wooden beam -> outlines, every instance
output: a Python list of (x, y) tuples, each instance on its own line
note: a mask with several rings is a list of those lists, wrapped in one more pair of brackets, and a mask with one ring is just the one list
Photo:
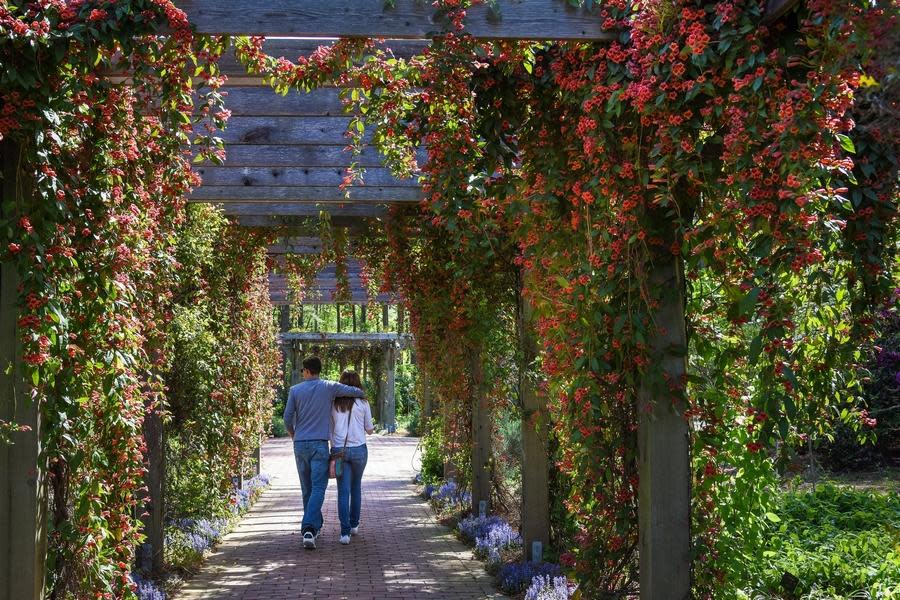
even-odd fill
[[(40, 406), (29, 395), (29, 385), (23, 380), (20, 336), (17, 325), (19, 314), (18, 270), (15, 261), (4, 261), (0, 267), (0, 419), (31, 428), (27, 431), (12, 433), (10, 443), (0, 442), (0, 600), (43, 600), (46, 581), (47, 519), (48, 496), (46, 455), (42, 443), (42, 423)], [(16, 187), (21, 185), (26, 196), (30, 187), (19, 178), (19, 147), (8, 139), (0, 142), (3, 175), (1, 206), (13, 210), (21, 204)], [(3, 212), (2, 219), (14, 222), (18, 214)]]
[[(295, 62), (298, 57), (307, 57), (317, 50), (320, 46), (329, 46), (334, 43), (335, 39), (309, 39), (268, 37), (263, 44), (263, 51), (267, 54), (276, 58), (283, 57)], [(394, 57), (406, 59), (422, 54), (425, 48), (430, 44), (430, 40), (408, 40), (389, 39), (376, 43), (377, 48), (391, 51)], [(221, 57), (218, 64), (221, 72), (229, 77), (229, 83), (235, 79), (248, 78), (245, 66), (237, 60), (232, 48)]]
[[(325, 145), (346, 146), (349, 142), (346, 132), (350, 121), (349, 116), (310, 116), (306, 117), (282, 116), (234, 116), (228, 120), (226, 128), (218, 134), (228, 145), (262, 144), (289, 145)], [(371, 138), (371, 131), (369, 130), (364, 134), (363, 141), (368, 142)]]
[(470, 375), (472, 434), (471, 465), (472, 473), (472, 513), (478, 516), (481, 502), (486, 502), (487, 511), (490, 512), (491, 496), (491, 472), (490, 465), (492, 450), (491, 443), (492, 417), (490, 403), (485, 389), (482, 348), (479, 346), (470, 350)]
[(391, 343), (406, 344), (411, 341), (412, 336), (408, 334), (399, 334), (392, 332), (345, 332), (341, 333), (331, 332), (287, 332), (279, 334), (281, 341), (297, 341), (305, 343), (314, 343), (323, 344), (327, 343), (344, 344), (365, 342), (366, 343)]
[(323, 212), (334, 217), (367, 217), (372, 218), (385, 217), (389, 214), (387, 207), (376, 205), (325, 205), (290, 203), (254, 202), (252, 203), (232, 203), (220, 204), (225, 216), (261, 217), (257, 219), (240, 219), (239, 224), (250, 227), (274, 227), (293, 224), (290, 220), (278, 219), (282, 217), (319, 217)]
[(260, 187), (249, 185), (247, 186), (202, 186), (194, 190), (189, 200), (194, 201), (225, 203), (230, 202), (246, 203), (251, 202), (279, 202), (338, 204), (416, 203), (422, 200), (422, 191), (416, 187), (396, 188), (373, 186), (355, 186), (349, 189), (349, 198), (345, 197), (342, 191), (335, 186), (279, 187)]
[[(687, 341), (684, 308), (682, 258), (667, 251), (676, 240), (666, 240), (654, 254), (649, 288), (662, 290), (663, 295), (652, 319), (658, 331), (651, 340), (651, 372), (639, 383), (637, 404), (639, 468), (639, 541), (640, 599), (645, 600), (688, 600), (691, 590), (691, 539), (690, 530), (691, 486), (691, 468), (688, 424), (683, 414), (686, 408), (683, 395), (670, 390), (666, 382), (680, 383), (686, 379)], [(673, 232), (678, 231), (673, 223), (660, 214), (655, 230)]]
[[(314, 0), (269, 0), (249, 4), (236, 0), (183, 0), (179, 5), (200, 33), (223, 35), (253, 35), (275, 37), (374, 37), (408, 39), (428, 38), (446, 29), (448, 24), (439, 18), (431, 5), (413, 0), (397, 0), (388, 7), (382, 0), (335, 0), (325, 3)], [(497, 3), (499, 15), (486, 4), (480, 4), (467, 9), (466, 32), (481, 39), (584, 40), (613, 40), (618, 33), (604, 30), (598, 12), (573, 7), (564, 0), (532, 0), (527, 3), (502, 0)]]
[(145, 484), (147, 488), (145, 499), (145, 509), (147, 514), (143, 519), (144, 530), (149, 548), (148, 567), (153, 574), (162, 573), (164, 562), (165, 530), (164, 532), (165, 500), (164, 495), (166, 470), (165, 461), (165, 444), (163, 419), (159, 406), (145, 415), (143, 433), (147, 450), (145, 456), (147, 463), (147, 471), (145, 475)]
[(232, 112), (232, 118), (245, 116), (266, 117), (305, 117), (342, 116), (346, 119), (344, 108), (339, 88), (321, 88), (305, 93), (292, 91), (283, 96), (268, 86), (252, 86), (225, 90), (224, 107)]
[(537, 348), (531, 322), (532, 312), (531, 305), (522, 295), (521, 286), (518, 293), (519, 305), (517, 324), (521, 359), (519, 374), (519, 394), (522, 405), (521, 425), (522, 447), (522, 535), (526, 560), (542, 560), (541, 556), (533, 555), (532, 550), (538, 541), (543, 548), (548, 548), (550, 540), (549, 487), (548, 415), (545, 396), (539, 392), (536, 383), (532, 378), (531, 368), (537, 357)]
[(383, 167), (384, 158), (374, 147), (366, 146), (359, 155), (355, 156), (348, 150), (346, 143), (339, 145), (297, 145), (275, 144), (226, 144), (226, 152), (225, 165), (231, 167), (242, 166), (277, 167), (346, 167), (355, 162), (362, 167)]
[[(346, 169), (342, 167), (237, 167), (225, 166), (221, 167), (199, 166), (194, 169), (202, 178), (204, 186), (277, 187), (330, 187), (334, 189), (334, 195), (341, 196), (342, 192), (338, 188), (346, 177)], [(361, 189), (371, 186), (390, 188), (399, 187), (403, 188), (420, 187), (415, 178), (403, 179), (395, 178), (387, 168), (367, 168), (362, 181), (354, 184)]]
[(384, 401), (382, 415), (382, 423), (388, 433), (394, 433), (396, 430), (396, 407), (395, 386), (396, 352), (395, 344), (391, 343), (386, 349), (384, 358), (385, 362), (385, 384)]
[(320, 212), (328, 213), (333, 227), (345, 228), (350, 234), (356, 234), (367, 229), (372, 222), (379, 223), (387, 215), (387, 211), (369, 216), (354, 214), (337, 214), (333, 206), (308, 215), (288, 215), (266, 214), (231, 215), (229, 221), (238, 226), (252, 228), (274, 228), (281, 234), (302, 235), (308, 235), (316, 232), (321, 228)]

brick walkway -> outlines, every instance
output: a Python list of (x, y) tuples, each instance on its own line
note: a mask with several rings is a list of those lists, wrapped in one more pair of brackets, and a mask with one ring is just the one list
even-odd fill
[(179, 600), (283, 600), (299, 598), (368, 600), (459, 599), (503, 598), (480, 563), (472, 558), (472, 552), (435, 521), (429, 508), (415, 493), (411, 462), (417, 440), (413, 438), (370, 436), (369, 441), (369, 460), (363, 481), (363, 501), (360, 532), (348, 547), (340, 545), (334, 481), (330, 481), (324, 506), (325, 526), (316, 551), (302, 550), (299, 528), (303, 503), (289, 440), (272, 440), (263, 447), (262, 470), (272, 476), (272, 485), (231, 534), (227, 535), (201, 572), (184, 586)]

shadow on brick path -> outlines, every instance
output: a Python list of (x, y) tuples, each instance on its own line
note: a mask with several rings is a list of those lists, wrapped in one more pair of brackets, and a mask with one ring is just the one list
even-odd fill
[(302, 549), (300, 532), (302, 501), (290, 440), (269, 440), (262, 449), (262, 470), (272, 476), (272, 485), (220, 545), (197, 576), (187, 583), (177, 598), (181, 600), (283, 600), (301, 598), (363, 600), (468, 599), (501, 598), (481, 563), (472, 558), (472, 552), (435, 521), (429, 507), (414, 493), (412, 459), (417, 442), (415, 438), (369, 436), (369, 462), (364, 477), (360, 535), (353, 537), (350, 546), (340, 546), (334, 481), (329, 482), (324, 508), (325, 524), (315, 552)]

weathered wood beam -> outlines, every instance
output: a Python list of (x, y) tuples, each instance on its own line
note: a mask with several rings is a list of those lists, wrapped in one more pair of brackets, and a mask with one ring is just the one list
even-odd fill
[[(329, 145), (346, 146), (349, 141), (346, 132), (350, 120), (350, 116), (310, 116), (306, 117), (280, 116), (236, 116), (229, 119), (226, 128), (217, 134), (227, 145), (265, 144), (284, 145)], [(371, 131), (367, 130), (363, 137), (363, 142), (368, 143), (371, 138)]]
[(373, 222), (377, 223), (387, 216), (387, 210), (368, 216), (337, 214), (332, 206), (308, 215), (281, 215), (268, 213), (264, 214), (230, 215), (229, 220), (237, 226), (252, 228), (272, 228), (283, 234), (306, 235), (317, 232), (320, 228), (320, 212), (329, 213), (332, 226), (346, 229), (349, 234), (354, 235), (366, 230)]
[(349, 198), (344, 196), (342, 191), (335, 186), (277, 187), (273, 186), (210, 186), (197, 187), (190, 197), (189, 201), (224, 203), (230, 202), (249, 203), (256, 201), (260, 203), (321, 203), (348, 205), (360, 204), (397, 203), (416, 203), (422, 200), (423, 195), (421, 190), (415, 187), (395, 188), (376, 186), (355, 186), (349, 189)]
[(349, 151), (345, 142), (341, 145), (318, 145), (250, 144), (246, 145), (226, 144), (225, 166), (232, 167), (348, 167), (352, 161), (365, 168), (383, 166), (383, 156), (370, 146), (365, 147), (359, 155), (355, 156)]
[[(199, 166), (194, 170), (202, 176), (203, 186), (275, 187), (334, 187), (334, 194), (340, 196), (341, 192), (338, 188), (346, 177), (345, 167), (233, 167), (225, 165), (221, 167)], [(398, 179), (393, 176), (388, 168), (367, 168), (362, 182), (354, 185), (358, 186), (399, 187), (405, 188), (420, 187), (416, 179)]]
[(472, 438), (471, 459), (472, 481), (472, 512), (476, 515), (480, 514), (480, 503), (485, 501), (488, 512), (491, 508), (491, 469), (490, 465), (492, 452), (491, 442), (492, 420), (492, 413), (490, 403), (485, 388), (483, 361), (484, 357), (482, 349), (480, 345), (471, 349), (469, 355), (470, 365), (469, 370), (471, 381), (471, 422)]
[(162, 573), (164, 561), (165, 529), (164, 531), (165, 501), (164, 491), (166, 483), (165, 440), (164, 422), (159, 406), (145, 415), (143, 433), (147, 450), (145, 454), (147, 469), (145, 476), (146, 493), (145, 504), (146, 515), (143, 519), (144, 530), (149, 551), (145, 567), (155, 574)]
[[(14, 424), (27, 426), (30, 430), (11, 433), (11, 443), (0, 442), (0, 600), (42, 600), (46, 583), (47, 515), (48, 500), (46, 455), (42, 443), (43, 426), (39, 404), (29, 395), (29, 386), (23, 378), (20, 336), (17, 324), (20, 309), (18, 288), (19, 282), (17, 264), (10, 259), (0, 264), (0, 419)], [(14, 222), (18, 217), (14, 209), (22, 203), (17, 196), (20, 185), (23, 194), (28, 194), (31, 186), (20, 179), (19, 147), (9, 140), (0, 141), (0, 161), (3, 170), (1, 206), (4, 210), (1, 218)]]
[(384, 354), (384, 359), (385, 363), (384, 368), (385, 372), (384, 399), (382, 414), (382, 424), (389, 434), (396, 432), (396, 397), (395, 393), (396, 381), (396, 365), (397, 351), (394, 344), (389, 344)]
[[(685, 399), (679, 392), (670, 390), (668, 382), (679, 384), (685, 380), (687, 372), (687, 342), (684, 306), (683, 260), (663, 249), (654, 252), (649, 288), (661, 290), (663, 295), (651, 319), (657, 330), (651, 340), (650, 372), (639, 383), (637, 403), (638, 433), (640, 599), (645, 600), (686, 600), (691, 597), (691, 467), (688, 422), (684, 415)], [(678, 230), (674, 222), (660, 214), (652, 217), (657, 220), (655, 230), (670, 232), (671, 239), (667, 240), (659, 247), (665, 249), (676, 242), (674, 233)]]
[(549, 455), (547, 444), (549, 436), (546, 397), (539, 392), (536, 382), (532, 379), (530, 369), (537, 356), (537, 346), (532, 329), (532, 308), (530, 303), (523, 295), (520, 287), (518, 295), (519, 306), (517, 323), (521, 360), (519, 378), (519, 395), (522, 406), (521, 426), (522, 448), (522, 534), (526, 559), (540, 561), (543, 557), (533, 552), (538, 542), (542, 549), (548, 548), (550, 540)]
[[(263, 51), (267, 54), (276, 58), (283, 57), (294, 62), (300, 56), (307, 57), (317, 50), (321, 46), (331, 46), (335, 40), (319, 38), (315, 39), (285, 38), (268, 37), (263, 44)], [(407, 59), (421, 54), (430, 43), (430, 40), (387, 39), (376, 43), (376, 47), (383, 50), (390, 50), (396, 58), (402, 58)], [(243, 79), (248, 77), (246, 69), (236, 58), (231, 48), (219, 60), (219, 67), (222, 73), (228, 76), (230, 84), (236, 79)]]
[[(179, 5), (200, 33), (227, 35), (255, 35), (275, 37), (374, 37), (408, 39), (418, 39), (431, 37), (447, 28), (448, 24), (438, 16), (431, 4), (412, 0), (397, 0), (389, 7), (381, 0), (336, 0), (326, 3), (315, 0), (270, 0), (249, 4), (235, 0), (183, 0)], [(499, 14), (484, 3), (468, 8), (466, 20), (467, 32), (479, 38), (489, 39), (582, 40), (613, 40), (619, 34), (602, 29), (603, 20), (597, 12), (573, 7), (564, 0), (534, 0), (516, 3), (509, 0), (497, 2)]]
[(365, 217), (372, 218), (385, 217), (389, 214), (387, 207), (379, 205), (325, 205), (290, 203), (254, 202), (252, 203), (230, 203), (220, 204), (225, 216), (261, 217), (257, 219), (240, 219), (239, 224), (250, 227), (278, 227), (292, 224), (287, 220), (279, 220), (280, 217), (319, 217), (323, 212), (335, 217)]
[(408, 334), (400, 334), (393, 332), (344, 332), (340, 333), (332, 332), (287, 332), (278, 334), (282, 341), (297, 341), (305, 343), (315, 343), (324, 344), (328, 343), (345, 344), (362, 342), (371, 343), (390, 343), (405, 344), (411, 342), (412, 336)]
[(307, 93), (291, 92), (283, 96), (268, 86), (252, 86), (225, 90), (224, 107), (232, 112), (232, 118), (245, 116), (264, 117), (315, 117), (342, 116), (346, 119), (344, 108), (339, 88), (320, 88)]

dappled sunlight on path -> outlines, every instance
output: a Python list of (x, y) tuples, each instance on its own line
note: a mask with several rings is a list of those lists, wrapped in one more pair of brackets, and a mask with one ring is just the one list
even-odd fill
[(272, 440), (263, 447), (263, 471), (272, 475), (272, 485), (230, 535), (226, 537), (199, 574), (185, 586), (178, 600), (281, 600), (300, 598), (370, 600), (459, 599), (501, 598), (479, 561), (473, 560), (471, 551), (452, 536), (448, 529), (436, 523), (428, 506), (414, 494), (412, 459), (417, 440), (413, 438), (371, 436), (369, 440), (369, 461), (363, 481), (363, 500), (360, 535), (353, 537), (350, 546), (340, 546), (334, 481), (330, 481), (324, 507), (325, 525), (316, 551), (305, 551), (301, 546), (300, 526), (302, 505), (290, 440)]

